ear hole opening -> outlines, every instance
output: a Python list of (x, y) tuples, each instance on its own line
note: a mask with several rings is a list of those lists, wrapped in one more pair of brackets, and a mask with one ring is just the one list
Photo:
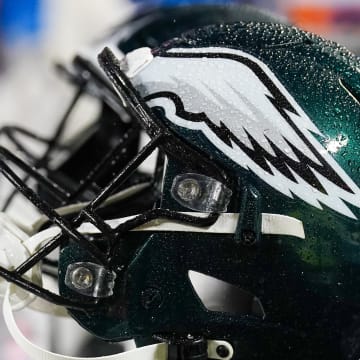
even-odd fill
[(207, 310), (215, 312), (222, 312), (234, 315), (252, 315), (264, 319), (265, 317), (265, 311), (259, 298), (250, 292), (239, 287), (205, 274), (191, 270), (188, 273), (189, 279), (195, 292), (203, 305)]

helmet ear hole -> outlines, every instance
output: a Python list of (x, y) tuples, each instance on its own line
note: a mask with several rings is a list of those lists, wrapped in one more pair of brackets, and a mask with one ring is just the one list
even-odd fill
[(196, 294), (205, 308), (210, 311), (227, 313), (233, 315), (253, 315), (265, 319), (265, 312), (260, 299), (250, 292), (239, 287), (233, 285), (224, 281), (202, 273), (190, 270), (188, 273), (189, 279)]

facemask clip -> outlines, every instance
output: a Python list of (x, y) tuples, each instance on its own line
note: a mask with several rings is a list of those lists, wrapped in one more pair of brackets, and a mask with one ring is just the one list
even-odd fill
[(219, 181), (217, 180), (201, 174), (191, 173), (179, 174), (174, 178), (171, 190), (172, 197), (180, 204), (185, 207), (200, 212), (213, 213), (226, 212), (232, 195), (232, 191)]
[(83, 295), (96, 298), (104, 298), (112, 296), (115, 283), (116, 275), (114, 272), (104, 268), (104, 267), (94, 263), (88, 262), (81, 262), (70, 264), (67, 269), (65, 279), (65, 284), (71, 289)]

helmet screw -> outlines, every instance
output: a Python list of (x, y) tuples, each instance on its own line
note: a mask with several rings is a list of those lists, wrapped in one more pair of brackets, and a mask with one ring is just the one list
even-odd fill
[(94, 277), (92, 271), (89, 269), (83, 266), (75, 268), (74, 268), (70, 275), (71, 282), (74, 287), (74, 288), (83, 290), (92, 287), (94, 281)]
[(223, 345), (219, 345), (216, 349), (216, 353), (221, 357), (224, 358), (228, 357), (230, 353), (228, 348), (227, 347)]
[(148, 310), (160, 307), (162, 303), (162, 296), (160, 290), (156, 288), (152, 287), (151, 287), (144, 290), (141, 295), (141, 302), (144, 308)]
[(198, 181), (194, 179), (190, 178), (188, 178), (181, 181), (178, 185), (177, 192), (180, 198), (185, 201), (192, 201), (199, 198), (201, 195), (201, 187)]
[(243, 245), (247, 246), (251, 246), (255, 244), (257, 241), (255, 232), (250, 230), (244, 230), (242, 233), (242, 237), (241, 241)]

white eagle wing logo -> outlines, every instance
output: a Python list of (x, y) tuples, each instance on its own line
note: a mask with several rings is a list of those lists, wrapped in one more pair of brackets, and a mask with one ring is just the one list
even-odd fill
[[(143, 96), (148, 98), (148, 105), (164, 107), (167, 118), (178, 126), (201, 131), (220, 150), (233, 161), (242, 167), (250, 170), (275, 189), (291, 198), (295, 195), (309, 204), (321, 209), (323, 204), (342, 214), (352, 218), (356, 218), (345, 202), (360, 208), (360, 189), (319, 142), (314, 135), (323, 136), (319, 130), (267, 66), (256, 58), (242, 51), (224, 48), (197, 48), (193, 49), (171, 49), (165, 57), (155, 57), (153, 61), (132, 80)], [(202, 117), (196, 118), (196, 114), (205, 114), (206, 122)], [(195, 115), (191, 119), (179, 113)], [(236, 58), (244, 60), (236, 62)], [(180, 100), (180, 104), (175, 101)]]

